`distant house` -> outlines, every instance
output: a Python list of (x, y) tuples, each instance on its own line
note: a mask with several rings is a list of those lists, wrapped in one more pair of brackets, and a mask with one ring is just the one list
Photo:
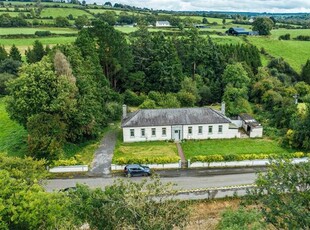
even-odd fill
[(137, 112), (127, 114), (127, 109), (124, 105), (123, 110), (122, 130), (123, 128), (123, 142), (130, 142), (152, 141), (163, 140), (173, 140), (177, 141), (185, 139), (220, 139), (240, 137), (240, 134), (237, 126), (232, 123), (230, 119), (225, 116), (222, 112), (209, 108), (186, 108), (164, 109), (144, 109), (136, 111)]
[(226, 31), (226, 34), (231, 35), (236, 35), (234, 36), (243, 35), (258, 35), (258, 32), (256, 31), (247, 31), (243, 28), (235, 27), (231, 27), (233, 28), (228, 28), (230, 29)]
[(155, 26), (158, 27), (171, 27), (171, 25), (169, 21), (156, 21), (156, 22)]
[(243, 113), (245, 114), (240, 114), (238, 117), (238, 119), (242, 121), (242, 126), (245, 131), (249, 136), (249, 137), (253, 138), (258, 137), (262, 137), (263, 133), (263, 128), (261, 124), (256, 121), (253, 117), (248, 114)]

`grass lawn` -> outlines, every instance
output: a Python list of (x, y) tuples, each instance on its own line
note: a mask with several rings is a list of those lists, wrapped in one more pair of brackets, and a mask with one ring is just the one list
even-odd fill
[(133, 164), (134, 162), (138, 163), (142, 163), (143, 159), (147, 159), (154, 164), (157, 161), (152, 162), (152, 159), (156, 159), (161, 158), (171, 159), (173, 162), (177, 162), (179, 158), (177, 151), (176, 144), (171, 142), (158, 141), (146, 142), (124, 143), (122, 141), (122, 137), (119, 136), (116, 147), (114, 152), (113, 163), (117, 163), (121, 159), (131, 159)]
[(78, 33), (78, 30), (70, 28), (49, 27), (48, 27), (38, 27), (34, 28), (1, 28), (0, 33), (0, 35), (19, 34), (32, 34), (34, 35), (36, 31), (50, 31), (51, 33), (60, 34), (74, 33)]
[(191, 141), (187, 141), (181, 144), (185, 155), (187, 159), (189, 159), (194, 156), (201, 155), (212, 155), (216, 154), (220, 155), (237, 154), (281, 154), (291, 152), (288, 150), (283, 148), (276, 142), (272, 140), (266, 139), (224, 139), (220, 140), (211, 140)]
[(270, 38), (271, 37), (248, 36), (248, 40), (254, 45), (258, 47), (259, 51), (263, 47), (270, 54), (275, 57), (283, 57), (285, 61), (287, 61), (296, 71), (300, 73), (302, 67), (310, 57), (310, 42), (306, 41), (298, 41), (292, 40), (286, 41)]
[(0, 98), (0, 153), (4, 153), (9, 155), (10, 156), (16, 156), (23, 157), (27, 150), (26, 142), (27, 140), (27, 131), (20, 125), (16, 122), (11, 120), (8, 115), (8, 114), (5, 109), (5, 100), (4, 98)]

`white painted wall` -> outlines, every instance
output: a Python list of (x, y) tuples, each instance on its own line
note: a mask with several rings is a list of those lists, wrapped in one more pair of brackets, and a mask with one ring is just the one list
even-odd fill
[[(240, 137), (240, 134), (237, 129), (229, 129), (229, 124), (226, 123), (222, 124), (206, 124), (186, 125), (182, 126), (182, 131), (183, 139), (222, 139)], [(171, 130), (172, 126), (158, 126), (154, 127), (136, 127), (131, 128), (127, 127), (123, 128), (123, 142), (131, 142), (152, 141), (156, 141), (171, 140), (172, 138)], [(141, 129), (145, 128), (145, 137), (141, 136)], [(152, 128), (156, 128), (156, 135), (152, 137)], [(130, 129), (133, 129), (135, 136), (133, 137), (130, 136)], [(162, 134), (162, 128), (166, 128), (166, 134), (164, 137)], [(198, 134), (199, 126), (202, 126), (202, 134)], [(192, 134), (188, 134), (188, 128), (192, 126)], [(219, 125), (222, 125), (223, 129), (222, 128), (222, 133), (219, 133)], [(212, 126), (212, 133), (209, 133), (209, 126)]]
[(259, 127), (252, 129), (250, 133), (250, 138), (261, 137), (263, 136), (263, 128), (262, 127)]
[[(156, 141), (171, 140), (171, 126), (157, 126), (153, 127), (138, 127), (128, 128), (130, 127), (123, 128), (123, 141), (126, 142), (132, 142), (151, 141)], [(134, 128), (134, 132), (135, 136), (133, 137), (130, 136), (130, 130)], [(166, 134), (164, 137), (162, 134), (162, 128), (166, 128)], [(141, 136), (141, 129), (145, 129), (145, 137)], [(154, 137), (152, 134), (152, 128), (155, 128), (156, 132), (156, 134)]]
[[(186, 139), (222, 139), (229, 138), (240, 137), (240, 134), (238, 133), (238, 129), (229, 129), (229, 124), (225, 123), (223, 124), (211, 124), (191, 125), (184, 125), (183, 128), (183, 138)], [(192, 134), (188, 134), (188, 128), (192, 126)], [(199, 128), (199, 126), (202, 126), (202, 134), (198, 134)], [(222, 125), (222, 131), (223, 132), (219, 133), (219, 126)], [(209, 126), (212, 126), (212, 133), (209, 133)]]

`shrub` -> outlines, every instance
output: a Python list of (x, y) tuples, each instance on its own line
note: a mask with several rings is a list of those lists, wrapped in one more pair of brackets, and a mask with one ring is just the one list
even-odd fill
[(279, 40), (290, 40), (290, 34), (287, 34), (279, 36)]
[(113, 163), (120, 165), (133, 164), (150, 164), (154, 163), (161, 164), (174, 163), (178, 162), (180, 158), (177, 156), (173, 157), (156, 157), (142, 158), (144, 157), (138, 158), (130, 158), (120, 157), (114, 160)]
[(50, 31), (37, 31), (36, 30), (35, 35), (40, 37), (49, 36), (52, 34)]
[(143, 95), (138, 95), (134, 92), (130, 90), (126, 90), (124, 93), (124, 100), (125, 104), (133, 106), (137, 106), (141, 105), (146, 98), (146, 96), (142, 94)]

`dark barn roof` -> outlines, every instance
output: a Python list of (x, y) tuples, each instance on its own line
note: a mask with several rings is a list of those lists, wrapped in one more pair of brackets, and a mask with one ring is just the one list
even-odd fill
[(207, 124), (231, 123), (229, 119), (219, 112), (210, 108), (178, 108), (176, 109), (145, 109), (139, 110), (133, 113), (128, 114), (128, 116), (124, 119), (122, 123), (122, 127), (140, 127), (159, 126), (182, 125)]

